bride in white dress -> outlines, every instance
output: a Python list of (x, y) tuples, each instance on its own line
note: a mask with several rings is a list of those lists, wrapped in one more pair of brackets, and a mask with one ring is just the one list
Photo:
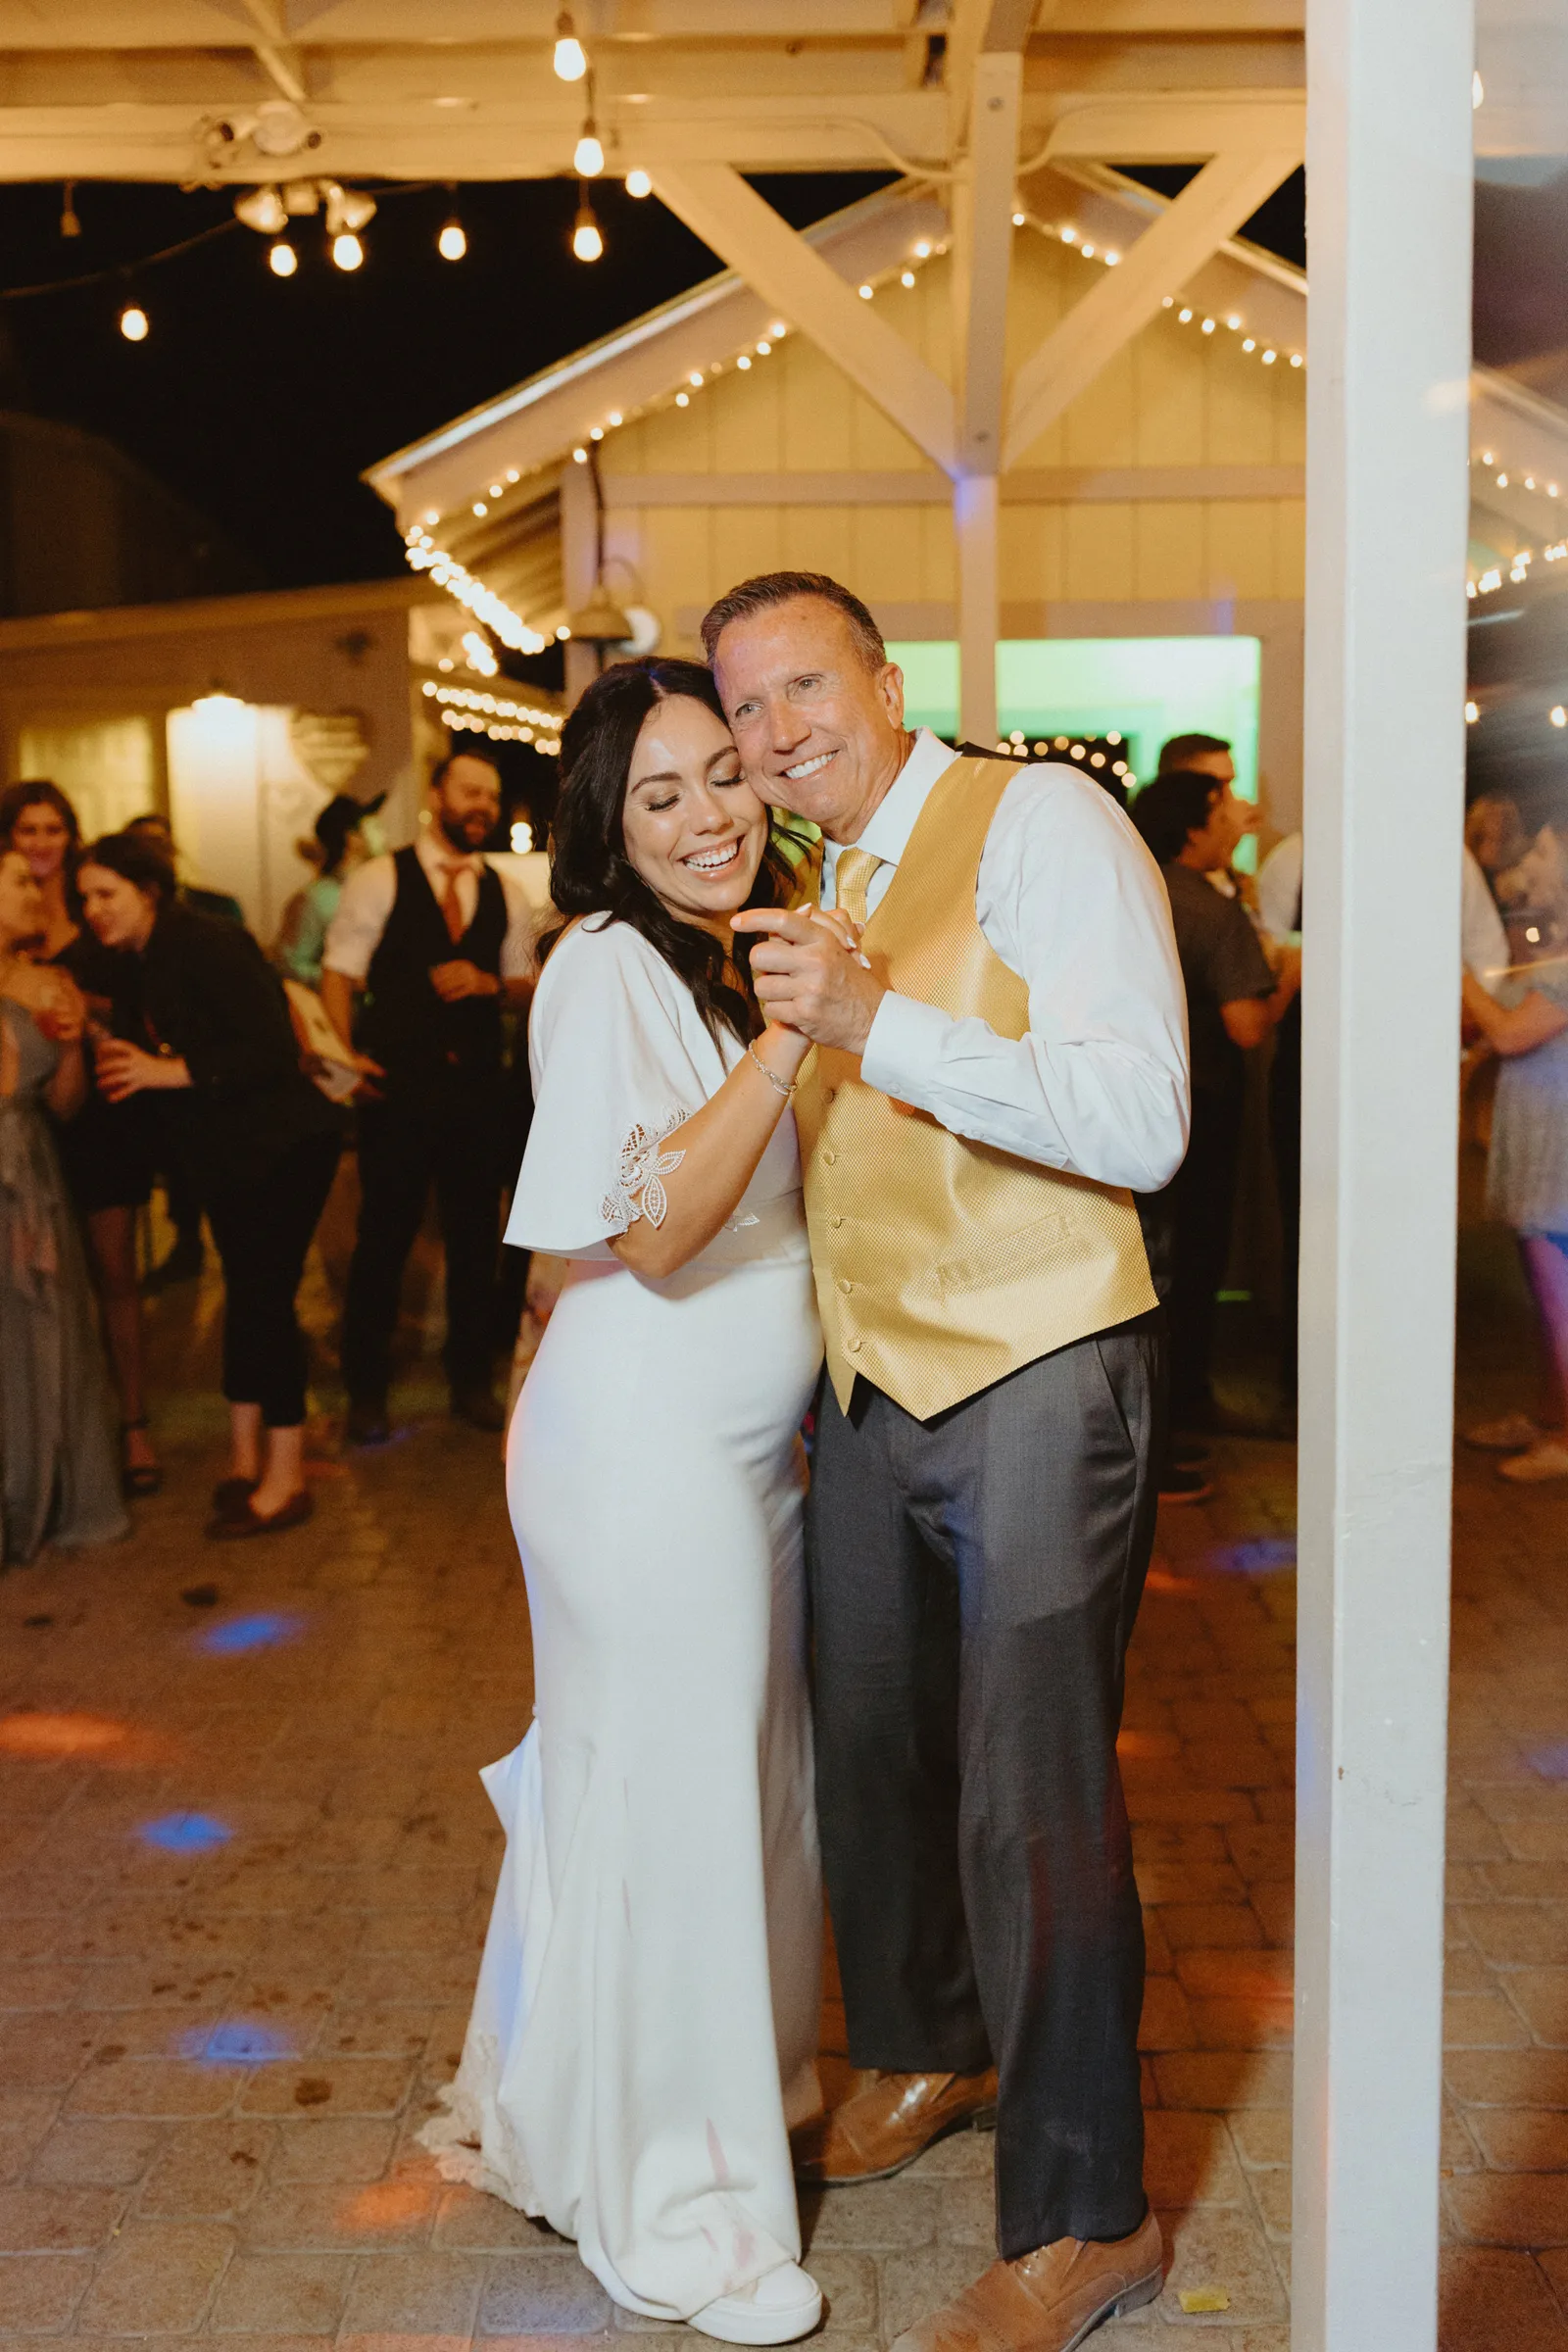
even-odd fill
[(482, 1776), (509, 1839), (460, 2071), (425, 2137), (450, 2176), (469, 2180), (568, 2235), (616, 2304), (739, 2343), (784, 2343), (816, 2326), (822, 2298), (804, 2270), (787, 2127), (814, 2108), (821, 1921), (805, 1656), (798, 1429), (821, 1361), (789, 1097), (807, 1041), (760, 1020), (733, 955), (732, 912), (786, 897), (790, 874), (740, 765), (707, 670), (689, 662), (619, 663), (590, 688), (565, 727), (551, 888), (569, 924), (546, 959), (530, 1025), (536, 1109), (507, 1239), (572, 1261), (510, 1428), (507, 1488), (530, 1598), (537, 1720), (520, 1747)]

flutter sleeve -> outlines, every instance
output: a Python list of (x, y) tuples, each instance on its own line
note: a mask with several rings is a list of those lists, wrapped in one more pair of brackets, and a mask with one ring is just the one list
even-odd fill
[(536, 1107), (505, 1239), (513, 1246), (568, 1257), (606, 1257), (610, 1242), (641, 1218), (662, 1223), (666, 1207), (664, 1181), (684, 1156), (667, 1139), (708, 1101), (724, 1074), (717, 1051), (694, 1032), (695, 1012), (681, 981), (638, 933), (618, 922), (595, 930), (592, 916), (561, 941), (545, 964), (530, 1021), (530, 1055)]

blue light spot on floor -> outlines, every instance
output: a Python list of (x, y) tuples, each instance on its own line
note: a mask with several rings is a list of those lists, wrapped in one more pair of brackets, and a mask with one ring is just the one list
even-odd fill
[(297, 1615), (286, 1612), (260, 1612), (231, 1619), (205, 1630), (195, 1638), (195, 1648), (211, 1655), (235, 1656), (281, 1644), (293, 1639), (302, 1628), (303, 1620)]
[(244, 2067), (291, 2060), (299, 2054), (287, 2037), (267, 2025), (242, 2020), (230, 2020), (210, 2028), (198, 2028), (180, 2036), (176, 2046), (180, 2055), (208, 2067)]
[(1559, 1781), (1568, 1780), (1568, 1742), (1557, 1742), (1528, 1752), (1527, 1760), (1534, 1771), (1545, 1779)]
[(1295, 1535), (1250, 1538), (1215, 1547), (1205, 1554), (1205, 1565), (1222, 1573), (1252, 1575), (1296, 1567), (1297, 1561), (1297, 1539)]
[(172, 1854), (199, 1854), (212, 1851), (229, 1841), (234, 1834), (228, 1826), (213, 1817), (201, 1813), (176, 1811), (141, 1825), (134, 1834), (145, 1844)]

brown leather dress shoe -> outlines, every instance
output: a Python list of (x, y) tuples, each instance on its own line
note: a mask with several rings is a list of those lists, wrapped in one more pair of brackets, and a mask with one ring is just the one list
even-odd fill
[(800, 2130), (792, 2139), (797, 2180), (808, 2185), (845, 2184), (888, 2179), (903, 2170), (936, 2140), (961, 2129), (993, 2129), (996, 2121), (997, 2078), (994, 2068), (978, 2075), (883, 2073), (842, 2104)]
[(1105, 2321), (1152, 2302), (1160, 2292), (1163, 2277), (1163, 2250), (1158, 2222), (1149, 2213), (1138, 2230), (1118, 2241), (1082, 2241), (1066, 2237), (1010, 2262), (998, 2261), (956, 2300), (897, 2338), (891, 2352), (1073, 2352)]

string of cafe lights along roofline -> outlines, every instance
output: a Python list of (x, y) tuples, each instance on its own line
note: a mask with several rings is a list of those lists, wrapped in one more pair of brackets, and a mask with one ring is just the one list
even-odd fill
[[(610, 432), (651, 414), (689, 409), (694, 395), (726, 371), (726, 364), (745, 373), (758, 358), (767, 358), (789, 330), (785, 321), (774, 319), (766, 336), (701, 370), (689, 370), (678, 389), (626, 411), (612, 410), (571, 450), (572, 461), (586, 465), (591, 445), (601, 444)], [(430, 534), (445, 518), (439, 509), (430, 509), (405, 534), (406, 559), (414, 569), (436, 572), (438, 565), (488, 598), (493, 595), (437, 544)], [(895, 281), (906, 291), (916, 285), (918, 269), (948, 251), (948, 240), (921, 238), (898, 261), (858, 284), (859, 298), (870, 301)], [(1071, 223), (1052, 224), (1016, 209), (1011, 216), (1014, 228), (1025, 227), (1078, 252), (1082, 258), (1114, 268), (1122, 258), (1116, 248), (1099, 249)], [(472, 515), (483, 520), (522, 478), (519, 469), (511, 467), (502, 481), (491, 481), (486, 496), (469, 503)], [(535, 641), (525, 646), (514, 636), (502, 639), (523, 651), (542, 651), (546, 640), (496, 599), (510, 625)], [(1247, 334), (1239, 347), (1248, 354), (1261, 348), (1262, 365), (1273, 366), (1280, 355), (1278, 347)], [(1161, 309), (1176, 312), (1177, 323), (1186, 324), (1200, 316), (1195, 308), (1166, 295)], [(1201, 315), (1200, 331), (1212, 336), (1220, 322), (1218, 317)], [(1246, 321), (1234, 311), (1223, 318), (1229, 331), (1240, 333)], [(637, 193), (645, 193), (649, 184), (647, 172), (634, 171), (626, 175), (628, 190), (634, 178), (644, 183)], [(1291, 368), (1304, 368), (1303, 354), (1288, 352)], [(570, 630), (560, 626), (556, 637), (564, 641)], [(569, 11), (559, 22), (569, 24)]]

